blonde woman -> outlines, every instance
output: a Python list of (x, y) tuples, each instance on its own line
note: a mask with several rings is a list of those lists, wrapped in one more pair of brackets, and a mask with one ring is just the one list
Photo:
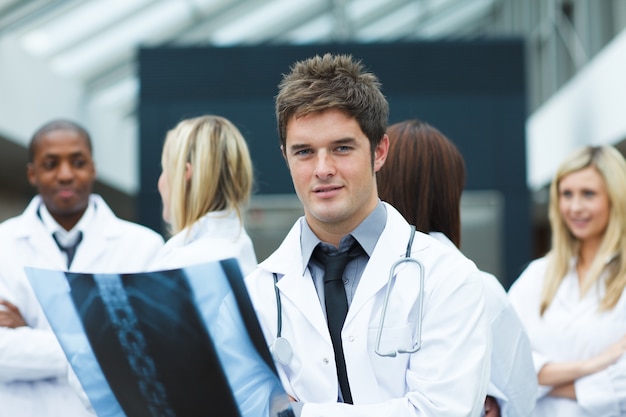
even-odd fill
[[(162, 173), (157, 184), (163, 203), (163, 217), (173, 235), (166, 243), (153, 265), (154, 269), (178, 268), (228, 258), (236, 258), (244, 276), (256, 268), (257, 261), (252, 242), (244, 227), (242, 212), (250, 197), (253, 180), (253, 168), (247, 145), (240, 131), (227, 119), (212, 114), (184, 120), (167, 133), (162, 154)], [(242, 347), (239, 325), (231, 323), (232, 299), (226, 298), (220, 310), (219, 324), (212, 326), (214, 343), (220, 346), (220, 359), (228, 371), (231, 388), (242, 416), (251, 417), (270, 415), (270, 411), (279, 401), (283, 407), (287, 401), (286, 396), (276, 393), (278, 380), (270, 377), (264, 364), (245, 352), (253, 347)]]
[(540, 387), (534, 416), (605, 417), (626, 415), (626, 348), (626, 299), (623, 295), (626, 284), (626, 162), (617, 150), (609, 146), (589, 147), (581, 149), (568, 156), (559, 168), (551, 184), (549, 214), (552, 231), (552, 248), (546, 256), (531, 263), (510, 289), (509, 296), (527, 331), (533, 348), (534, 361)]
[(244, 276), (256, 267), (257, 261), (252, 242), (243, 226), (242, 211), (250, 197), (253, 180), (253, 169), (247, 145), (240, 131), (228, 120), (219, 116), (207, 115), (184, 120), (167, 133), (162, 154), (162, 172), (158, 182), (158, 187), (163, 203), (163, 217), (173, 235), (166, 243), (152, 267), (161, 269), (179, 267), (227, 258), (237, 258)]

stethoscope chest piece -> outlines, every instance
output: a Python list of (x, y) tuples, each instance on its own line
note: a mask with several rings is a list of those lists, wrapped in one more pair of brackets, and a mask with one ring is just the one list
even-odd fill
[(290, 363), (293, 357), (293, 351), (290, 344), (288, 340), (282, 337), (277, 337), (271, 345), (270, 350), (275, 360), (279, 362), (284, 365), (286, 365)]

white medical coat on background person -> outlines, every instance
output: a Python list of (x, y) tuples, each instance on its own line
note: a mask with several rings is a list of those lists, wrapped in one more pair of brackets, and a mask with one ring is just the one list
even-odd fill
[[(581, 299), (575, 258), (571, 261), (569, 270), (558, 289), (552, 302), (542, 317), (539, 315), (541, 295), (548, 260), (544, 257), (530, 263), (509, 290), (509, 297), (525, 327), (532, 346), (535, 369), (538, 373), (546, 363), (572, 361), (590, 358), (600, 353), (626, 334), (626, 298), (623, 292), (615, 307), (608, 311), (599, 312), (598, 308), (605, 293), (605, 276)], [(539, 386), (537, 404), (533, 416), (540, 417), (564, 416), (571, 417), (626, 417), (626, 358), (622, 357), (618, 362), (599, 372), (579, 379), (575, 383), (576, 400), (547, 396), (552, 387)]]
[[(66, 257), (59, 249), (37, 213), (42, 200), (36, 195), (21, 215), (4, 221), (0, 226), (0, 297), (6, 299), (17, 306), (27, 325), (16, 329), (0, 328), (0, 417), (14, 417), (82, 416), (88, 414), (75, 392), (67, 383), (68, 369), (67, 361), (34, 294), (23, 268), (25, 266), (59, 270), (66, 270)], [(136, 272), (145, 270), (163, 244), (163, 239), (159, 234), (145, 227), (117, 218), (101, 197), (92, 194), (90, 203), (95, 209), (94, 216), (83, 231), (83, 237), (69, 270), (80, 272)]]
[[(277, 309), (273, 273), (277, 273), (282, 305), (282, 335), (292, 345), (294, 356), (287, 366), (276, 362), (281, 380), (288, 394), (304, 403), (301, 416), (370, 416), (374, 417), (431, 416), (479, 416), (483, 406), (489, 379), (490, 333), (484, 310), (483, 286), (476, 267), (471, 261), (426, 235), (416, 232), (412, 247), (412, 256), (420, 260), (425, 266), (424, 306), (422, 324), (422, 348), (414, 354), (399, 354), (395, 357), (380, 357), (374, 352), (377, 329), (379, 324), (387, 282), (392, 264), (405, 255), (411, 227), (394, 208), (385, 203), (387, 222), (361, 278), (348, 312), (342, 332), (347, 372), (354, 405), (337, 403), (338, 383), (333, 348), (324, 313), (308, 268), (303, 262), (300, 241), (301, 227), (304, 217), (297, 221), (279, 248), (245, 280), (268, 345), (273, 342), (277, 333)], [(412, 347), (415, 341), (417, 300), (420, 292), (418, 267), (404, 262), (398, 270), (388, 306), (381, 350)]]
[(253, 271), (257, 265), (257, 260), (253, 244), (242, 223), (234, 211), (218, 211), (208, 213), (192, 225), (190, 229), (186, 229), (172, 236), (165, 244), (151, 264), (151, 270), (175, 268), (229, 258), (234, 258), (238, 260), (243, 276)]
[[(484, 271), (480, 271), (484, 286), (486, 303), (486, 314), (491, 323), (492, 342), (491, 365), (491, 375), (487, 395), (494, 397), (499, 404), (502, 417), (527, 417), (531, 415), (536, 402), (537, 378), (533, 363), (531, 345), (523, 326), (504, 289), (496, 277)], [(459, 250), (450, 239), (441, 232), (430, 232), (431, 236), (454, 250)]]

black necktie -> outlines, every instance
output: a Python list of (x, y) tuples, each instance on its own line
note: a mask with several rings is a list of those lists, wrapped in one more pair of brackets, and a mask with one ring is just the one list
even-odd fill
[(67, 258), (67, 268), (69, 269), (74, 257), (77, 247), (82, 240), (83, 236), (82, 232), (79, 231), (75, 241), (73, 244), (65, 246), (60, 243), (55, 232), (52, 236), (60, 250), (66, 254)]
[(348, 306), (346, 294), (343, 282), (343, 273), (347, 264), (351, 258), (359, 256), (360, 252), (360, 246), (355, 242), (352, 247), (348, 251), (340, 252), (336, 254), (326, 254), (319, 245), (314, 252), (314, 257), (324, 265), (324, 292), (327, 320), (334, 351), (338, 378), (344, 403), (353, 403), (348, 381), (341, 336), (341, 332), (346, 316), (348, 310)]

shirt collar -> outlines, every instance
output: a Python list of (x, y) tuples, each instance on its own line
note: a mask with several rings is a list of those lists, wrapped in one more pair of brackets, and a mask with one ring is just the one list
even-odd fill
[[(385, 228), (387, 217), (387, 212), (383, 203), (379, 200), (377, 206), (351, 233), (341, 238), (339, 248), (341, 249), (350, 243), (350, 235), (357, 241), (369, 257), (371, 257), (380, 236)], [(313, 252), (315, 248), (321, 241), (312, 230), (304, 218), (301, 222), (301, 232), (300, 241), (302, 253), (302, 270), (304, 274)]]
[(60, 225), (54, 219), (47, 209), (45, 204), (41, 204), (38, 209), (39, 215), (45, 228), (50, 234), (50, 235), (55, 234), (59, 243), (65, 246), (73, 244), (76, 240), (80, 231), (84, 231), (92, 220), (95, 215), (95, 204), (90, 200), (85, 212), (79, 221), (71, 230), (67, 231)]

